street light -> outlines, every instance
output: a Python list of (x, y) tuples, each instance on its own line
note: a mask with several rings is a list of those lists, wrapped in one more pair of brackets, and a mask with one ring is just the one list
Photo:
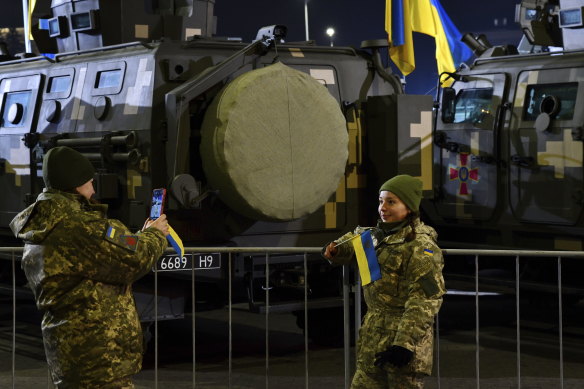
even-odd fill
[(326, 31), (326, 33), (330, 38), (330, 45), (332, 48), (333, 44), (333, 37), (335, 33), (335, 32), (334, 28), (330, 27), (328, 27)]

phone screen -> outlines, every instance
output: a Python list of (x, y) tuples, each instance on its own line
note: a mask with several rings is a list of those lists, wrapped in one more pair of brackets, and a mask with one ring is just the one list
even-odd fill
[(154, 189), (152, 197), (152, 203), (150, 215), (150, 219), (157, 219), (163, 213), (163, 209), (166, 190), (163, 188), (159, 189)]

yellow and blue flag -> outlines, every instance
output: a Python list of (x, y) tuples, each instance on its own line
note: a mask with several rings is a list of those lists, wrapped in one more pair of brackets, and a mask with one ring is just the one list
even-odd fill
[(182, 258), (184, 255), (184, 248), (182, 240), (171, 226), (169, 226), (169, 235), (167, 235), (167, 239), (170, 244), (178, 255)]
[(352, 239), (352, 243), (356, 254), (358, 266), (361, 278), (362, 285), (366, 285), (381, 278), (381, 272), (375, 250), (370, 230), (366, 230), (366, 231)]
[[(438, 0), (386, 0), (386, 13), (385, 24), (390, 44), (390, 56), (403, 75), (409, 75), (415, 68), (415, 64), (412, 32), (424, 33), (435, 38), (436, 46), (436, 57), (439, 76), (444, 72), (454, 72), (461, 62), (468, 60), (472, 56), (472, 52), (461, 40), (461, 34), (446, 13)], [(444, 84), (450, 84), (452, 79)]]
[(111, 226), (108, 226), (107, 233), (106, 231), (106, 236), (111, 239), (113, 239), (115, 236), (116, 229)]

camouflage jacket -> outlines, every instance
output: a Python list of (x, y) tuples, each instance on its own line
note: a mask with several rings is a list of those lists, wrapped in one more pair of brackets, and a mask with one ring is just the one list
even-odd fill
[[(414, 223), (416, 238), (408, 243), (405, 238), (411, 232), (411, 227), (407, 225), (396, 232), (387, 236), (377, 228), (359, 227), (335, 241), (343, 242), (369, 229), (373, 231), (372, 235), (381, 272), (382, 278), (367, 285), (363, 286), (364, 298), (368, 308), (360, 333), (358, 362), (367, 368), (373, 368), (374, 353), (383, 351), (393, 344), (414, 351), (414, 359), (406, 368), (416, 372), (430, 374), (432, 366), (433, 332), (434, 317), (438, 312), (442, 302), (442, 296), (446, 291), (442, 274), (443, 262), (441, 251), (436, 243), (437, 235), (434, 229), (417, 219)], [(331, 262), (346, 264), (355, 259), (352, 243), (338, 245), (339, 251)]]
[(46, 189), (38, 197), (36, 202), (17, 215), (10, 224), (12, 231), (25, 242), (22, 265), (39, 309), (43, 311), (42, 332), (48, 364), (55, 385), (59, 388), (94, 388), (123, 377), (137, 373), (141, 368), (143, 347), (141, 329), (130, 285), (149, 271), (154, 263), (162, 254), (167, 244), (164, 235), (154, 228), (149, 228), (134, 236), (120, 221), (106, 218), (107, 206), (92, 204), (80, 195)]

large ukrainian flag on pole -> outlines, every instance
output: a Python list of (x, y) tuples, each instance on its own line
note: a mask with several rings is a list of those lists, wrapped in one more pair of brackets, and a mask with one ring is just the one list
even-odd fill
[[(412, 32), (424, 33), (435, 38), (436, 46), (436, 57), (439, 76), (443, 72), (454, 72), (461, 62), (469, 59), (472, 54), (471, 50), (460, 40), (461, 34), (445, 12), (438, 0), (386, 0), (386, 17), (385, 24), (390, 44), (390, 56), (403, 75), (407, 75), (415, 69), (415, 64)], [(448, 83), (452, 82), (451, 78)]]
[(370, 231), (366, 230), (365, 232), (351, 239), (357, 259), (358, 266), (361, 278), (362, 285), (366, 285), (381, 278), (381, 271), (379, 265)]

